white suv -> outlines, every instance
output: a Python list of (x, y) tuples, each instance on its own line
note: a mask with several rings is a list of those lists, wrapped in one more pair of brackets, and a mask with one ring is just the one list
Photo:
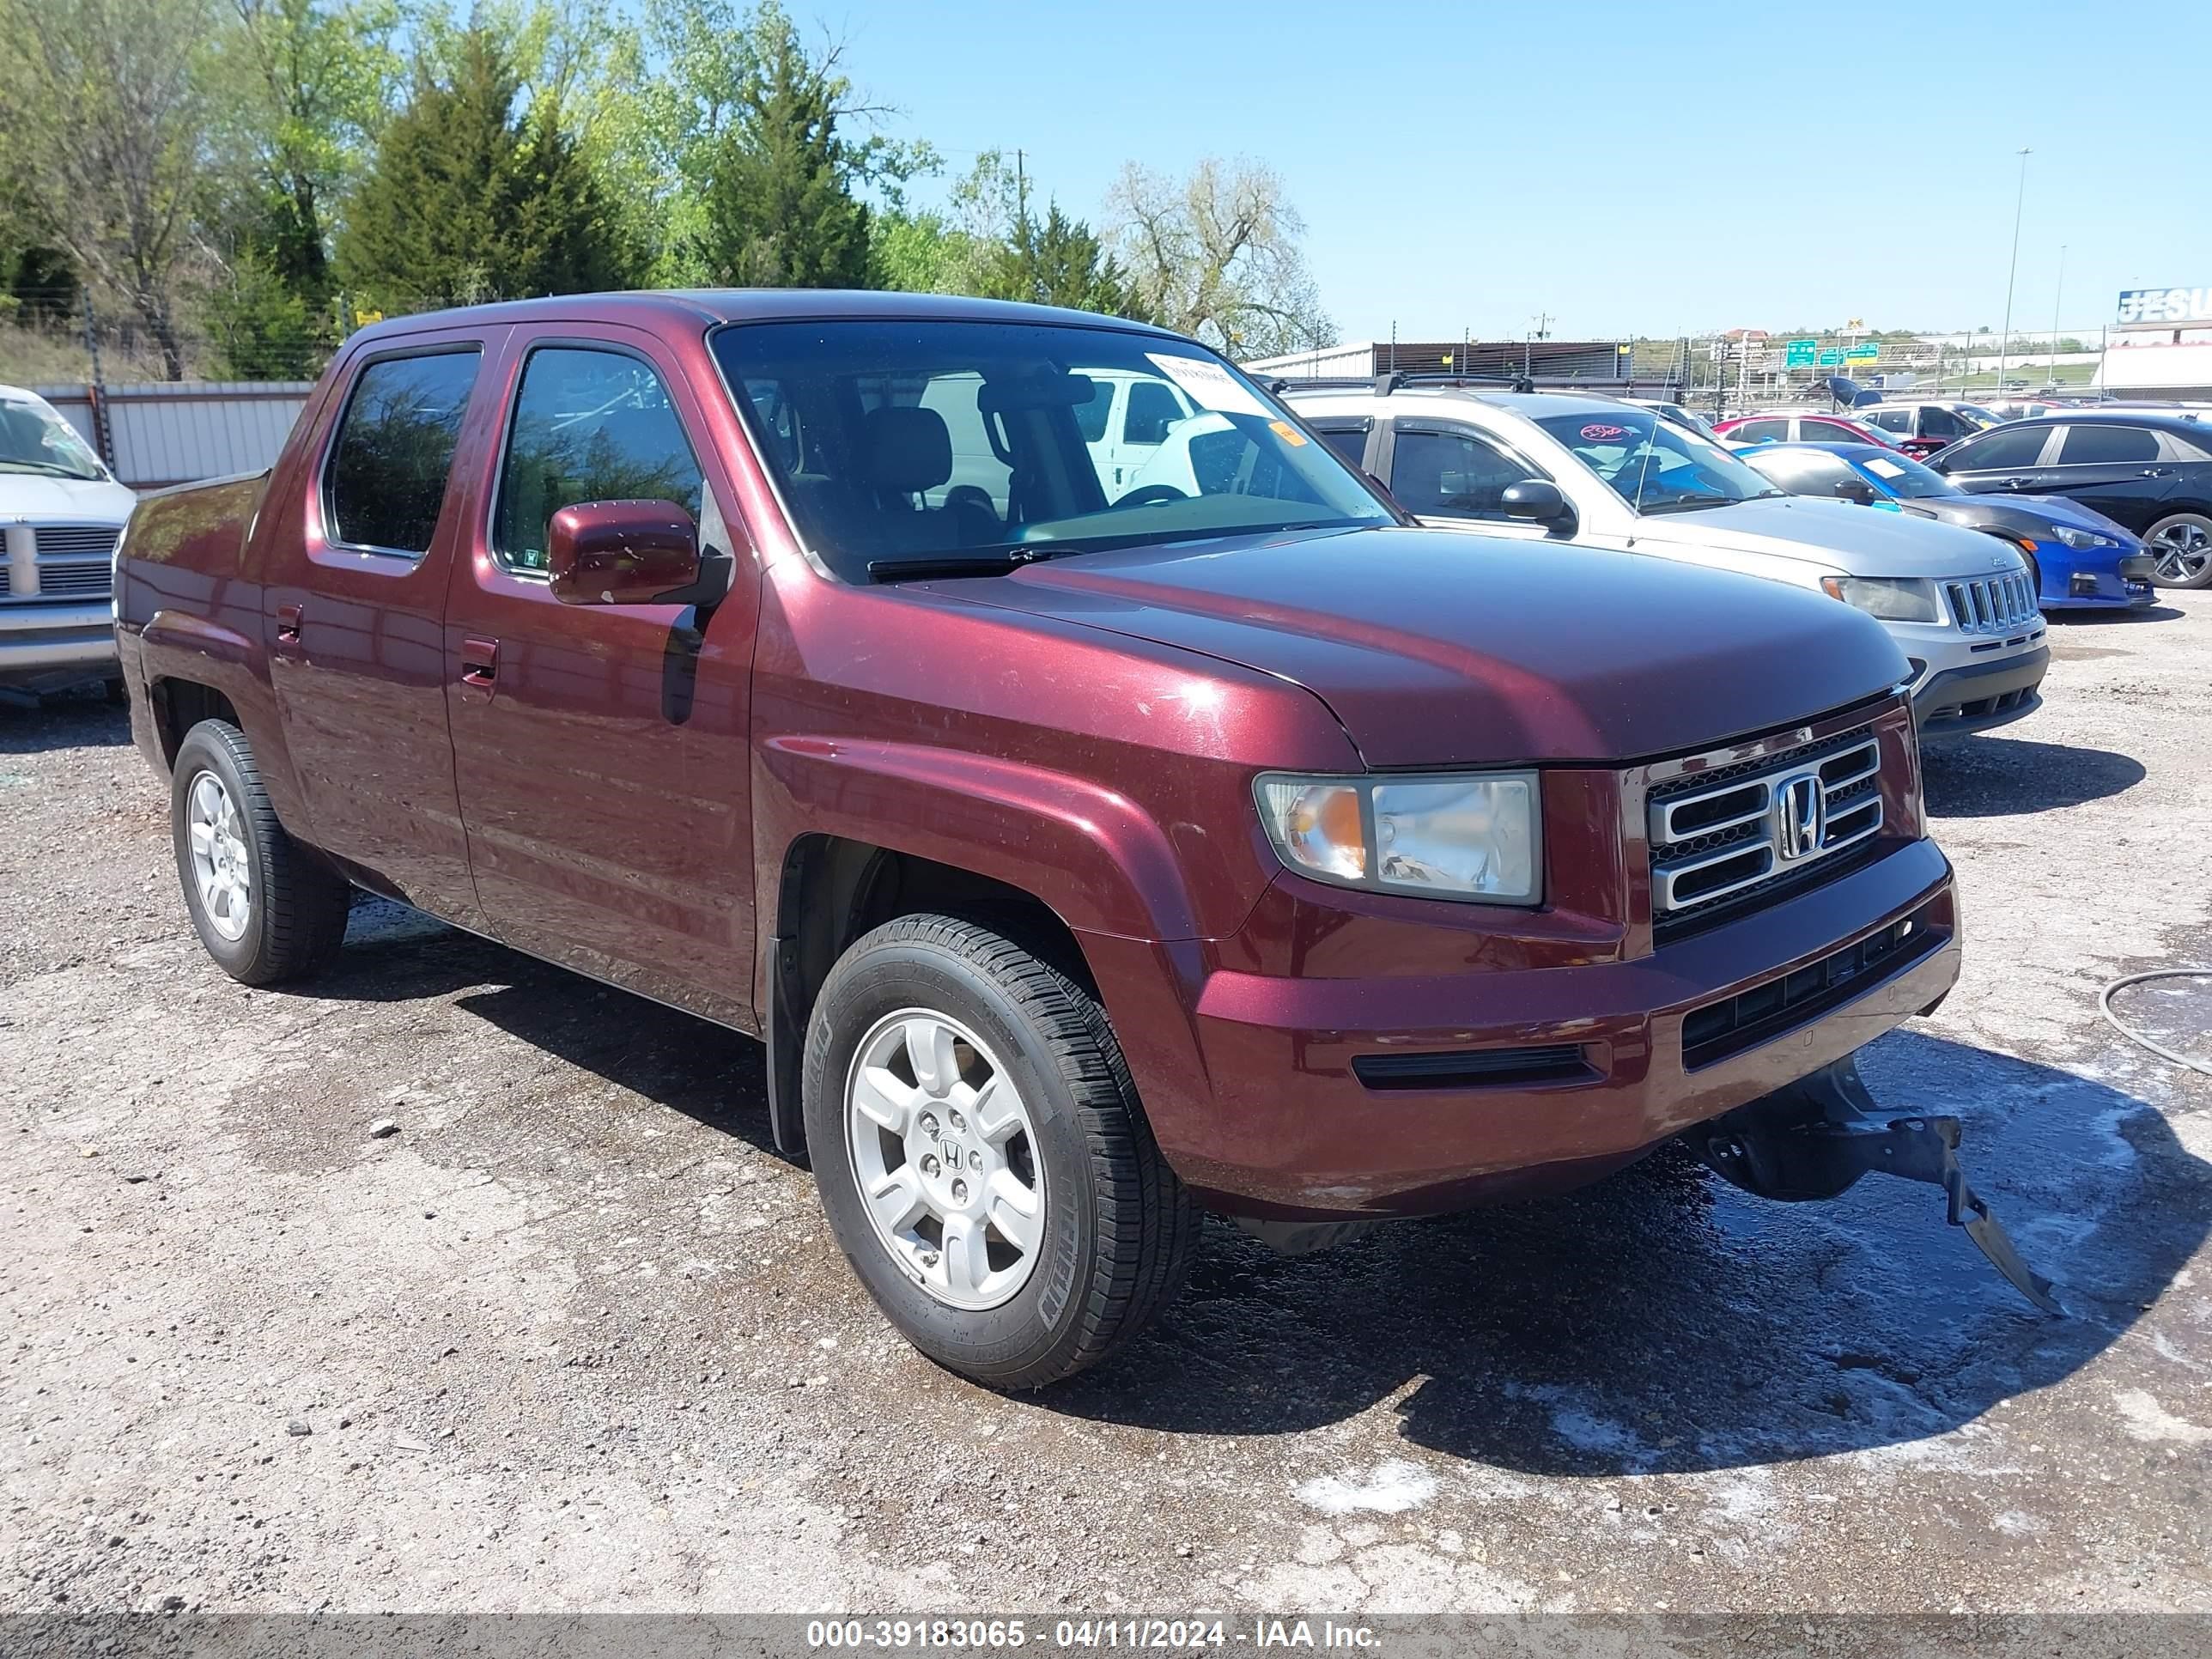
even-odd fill
[(1428, 522), (1583, 543), (1756, 574), (1824, 592), (1881, 619), (1911, 661), (1913, 701), (1923, 738), (1960, 735), (2015, 721), (2035, 709), (2049, 657), (2032, 580), (2018, 554), (1969, 529), (1784, 493), (1720, 447), (1638, 406), (1593, 394), (1476, 391), (1462, 386), (1396, 385), (1387, 377), (1357, 387), (1279, 383), (1279, 393), (1328, 444), (1385, 484), (1406, 509)]

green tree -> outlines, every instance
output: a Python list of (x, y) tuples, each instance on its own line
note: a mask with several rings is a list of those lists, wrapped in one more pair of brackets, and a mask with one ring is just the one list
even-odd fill
[(1054, 203), (1041, 222), (1024, 205), (1007, 240), (995, 250), (979, 291), (987, 297), (1004, 298), (1149, 320), (1152, 313), (1089, 226), (1069, 217)]
[(328, 312), (332, 289), (330, 254), (331, 204), (358, 176), (399, 82), (401, 66), (390, 42), (401, 16), (394, 0), (231, 0), (235, 20), (220, 39), (217, 61), (226, 113), (221, 137), (236, 180), (227, 218), (259, 274), (270, 274), (312, 314)]
[(1161, 323), (1239, 357), (1253, 358), (1310, 347), (1334, 332), (1302, 252), (1303, 220), (1288, 200), (1279, 176), (1261, 164), (1207, 158), (1180, 182), (1129, 164), (1109, 196), (1116, 251), (1145, 304)]
[(526, 100), (522, 77), (495, 33), (479, 24), (453, 33), (432, 60), (418, 64), (410, 99), (383, 129), (368, 175), (351, 200), (337, 252), (339, 276), (358, 304), (384, 310), (625, 286), (635, 276), (635, 258), (623, 213), (578, 137), (565, 126), (561, 97), (549, 88)]
[(178, 319), (178, 289), (191, 249), (194, 209), (204, 184), (209, 120), (205, 46), (214, 21), (210, 0), (0, 0), (0, 29), (9, 45), (0, 54), (0, 134), (5, 134), (5, 169), (41, 225), (82, 276), (115, 295), (150, 337), (168, 379), (185, 374), (184, 342)]

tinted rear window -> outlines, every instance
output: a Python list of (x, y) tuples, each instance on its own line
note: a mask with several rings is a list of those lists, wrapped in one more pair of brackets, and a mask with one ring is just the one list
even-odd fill
[(2059, 465), (2147, 462), (2157, 459), (2160, 447), (2156, 434), (2145, 428), (2100, 423), (2075, 425), (2067, 428), (2057, 459)]
[(479, 352), (470, 349), (372, 362), (360, 374), (344, 411), (326, 471), (326, 507), (330, 538), (351, 545), (418, 555), (428, 550), (435, 530), (458, 434), (478, 368)]

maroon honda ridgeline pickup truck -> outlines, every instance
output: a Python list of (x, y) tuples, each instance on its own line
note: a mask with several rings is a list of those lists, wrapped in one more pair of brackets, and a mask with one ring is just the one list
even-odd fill
[(810, 1158), (836, 1237), (890, 1319), (938, 1361), (997, 1387), (1053, 1382), (1125, 1342), (1176, 1291), (1204, 1208), (1288, 1243), (1328, 1223), (1432, 1212), (1602, 1176), (1660, 1142), (1831, 1064), (1945, 994), (1959, 970), (1952, 872), (1925, 830), (1904, 659), (1870, 617), (1794, 588), (1633, 556), (1419, 528), (1254, 383), (1191, 341), (1129, 323), (1024, 307), (895, 295), (753, 292), (549, 300), (389, 321), (347, 343), (270, 472), (147, 498), (118, 555), (118, 632), (137, 744), (173, 785), (175, 853), (192, 922), (218, 964), (253, 985), (307, 974), (339, 946), (353, 886), (766, 1040), (775, 1144)]

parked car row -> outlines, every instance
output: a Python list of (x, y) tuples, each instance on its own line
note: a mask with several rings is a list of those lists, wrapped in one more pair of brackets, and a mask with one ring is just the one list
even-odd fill
[(117, 633), (136, 742), (167, 789), (183, 907), (214, 962), (252, 985), (303, 977), (338, 949), (354, 886), (766, 1040), (769, 1133), (811, 1164), (831, 1232), (892, 1324), (940, 1363), (998, 1388), (1049, 1384), (1122, 1347), (1177, 1290), (1205, 1208), (1286, 1249), (1316, 1249), (1379, 1220), (1591, 1182), (1679, 1134), (1721, 1175), (1767, 1197), (1837, 1192), (1874, 1170), (1949, 1182), (1950, 1212), (2039, 1305), (2053, 1305), (1956, 1171), (1956, 1121), (1871, 1110), (1853, 1052), (1948, 994), (1961, 950), (1951, 867), (1927, 832), (1916, 737), (2016, 720), (2033, 707), (2047, 653), (2022, 555), (1967, 528), (1784, 493), (1723, 447), (1654, 411), (1606, 398), (1395, 386), (1267, 390), (1194, 343), (1127, 320), (944, 297), (759, 291), (549, 299), (389, 320), (342, 347), (270, 472), (147, 497), (118, 556)]
[(1392, 383), (1389, 378), (1373, 386), (1284, 387), (1284, 396), (1323, 440), (1387, 486), (1396, 501), (1427, 524), (1482, 527), (1522, 539), (1618, 549), (1641, 556), (1760, 576), (1825, 594), (1864, 611), (1887, 628), (1908, 659), (1911, 695), (1923, 739), (1966, 734), (2024, 718), (2035, 708), (2049, 658), (2032, 574), (2019, 550), (1942, 524), (1863, 513), (1843, 501), (1796, 498), (1725, 448), (1644, 408), (1597, 396)]

